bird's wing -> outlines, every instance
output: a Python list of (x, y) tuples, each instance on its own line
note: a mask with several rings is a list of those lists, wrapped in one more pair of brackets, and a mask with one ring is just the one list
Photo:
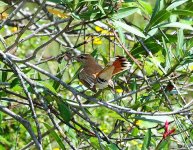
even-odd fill
[(78, 77), (81, 82), (88, 88), (95, 92), (96, 92), (96, 86), (95, 88), (96, 79), (94, 75), (87, 74), (84, 69), (82, 69), (79, 74)]

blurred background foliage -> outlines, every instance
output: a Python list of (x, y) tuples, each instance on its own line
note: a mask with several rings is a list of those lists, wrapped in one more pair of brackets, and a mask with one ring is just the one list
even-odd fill
[[(193, 56), (193, 0), (107, 0), (24, 0), (20, 1), (4, 0), (0, 2), (0, 71), (0, 149), (51, 149), (55, 150), (62, 149), (95, 149), (114, 150), (123, 149), (127, 150), (150, 149), (192, 149), (193, 145), (192, 119), (192, 96), (193, 66), (192, 62)], [(91, 53), (103, 67), (117, 55), (125, 56), (132, 64), (132, 68), (114, 77), (115, 89), (106, 88), (98, 95), (84, 87), (77, 78), (81, 65), (72, 58), (82, 53)], [(31, 136), (25, 125), (21, 123), (19, 119), (12, 116), (10, 112), (14, 113), (30, 123), (32, 130), (36, 137)], [(39, 141), (40, 147), (36, 146)], [(37, 137), (38, 142), (34, 143)], [(30, 96), (32, 101), (30, 104)]]

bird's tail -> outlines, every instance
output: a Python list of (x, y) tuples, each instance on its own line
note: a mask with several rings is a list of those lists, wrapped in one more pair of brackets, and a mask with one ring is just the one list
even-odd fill
[(108, 81), (115, 75), (130, 68), (131, 66), (131, 65), (127, 60), (126, 58), (121, 56), (117, 56), (115, 60), (116, 61), (114, 61), (110, 63), (102, 70), (98, 73), (96, 77), (97, 77), (97, 81), (101, 83), (107, 82)]
[(113, 76), (114, 75), (115, 75), (130, 68), (131, 66), (130, 62), (128, 62), (126, 58), (122, 56), (116, 56), (116, 60), (114, 61), (112, 65), (114, 66)]

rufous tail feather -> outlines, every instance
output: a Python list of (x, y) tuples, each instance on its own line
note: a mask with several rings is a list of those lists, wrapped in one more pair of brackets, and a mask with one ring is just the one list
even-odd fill
[(131, 66), (131, 65), (127, 60), (125, 57), (120, 56), (116, 56), (116, 60), (114, 61), (112, 65), (114, 66), (114, 68), (113, 75), (117, 74), (125, 70), (130, 68)]

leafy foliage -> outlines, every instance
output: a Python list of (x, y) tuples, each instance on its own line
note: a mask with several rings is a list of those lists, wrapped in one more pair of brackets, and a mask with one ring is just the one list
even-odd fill
[[(41, 4), (39, 0), (31, 1), (9, 1), (5, 0), (0, 3), (0, 105), (0, 149), (51, 149), (97, 149), (111, 150), (126, 149), (190, 149), (192, 145), (192, 100), (193, 44), (193, 23), (192, 19), (193, 13), (193, 2), (189, 0), (158, 0), (154, 1), (146, 0), (79, 0), (44, 0)], [(107, 88), (98, 93), (94, 93), (81, 84), (77, 77), (82, 66), (73, 58), (81, 53), (89, 53), (103, 66), (107, 65), (109, 61), (117, 55), (125, 56), (132, 63), (132, 68), (117, 75), (113, 79), (115, 85), (114, 89)], [(163, 138), (163, 134), (168, 135)]]

